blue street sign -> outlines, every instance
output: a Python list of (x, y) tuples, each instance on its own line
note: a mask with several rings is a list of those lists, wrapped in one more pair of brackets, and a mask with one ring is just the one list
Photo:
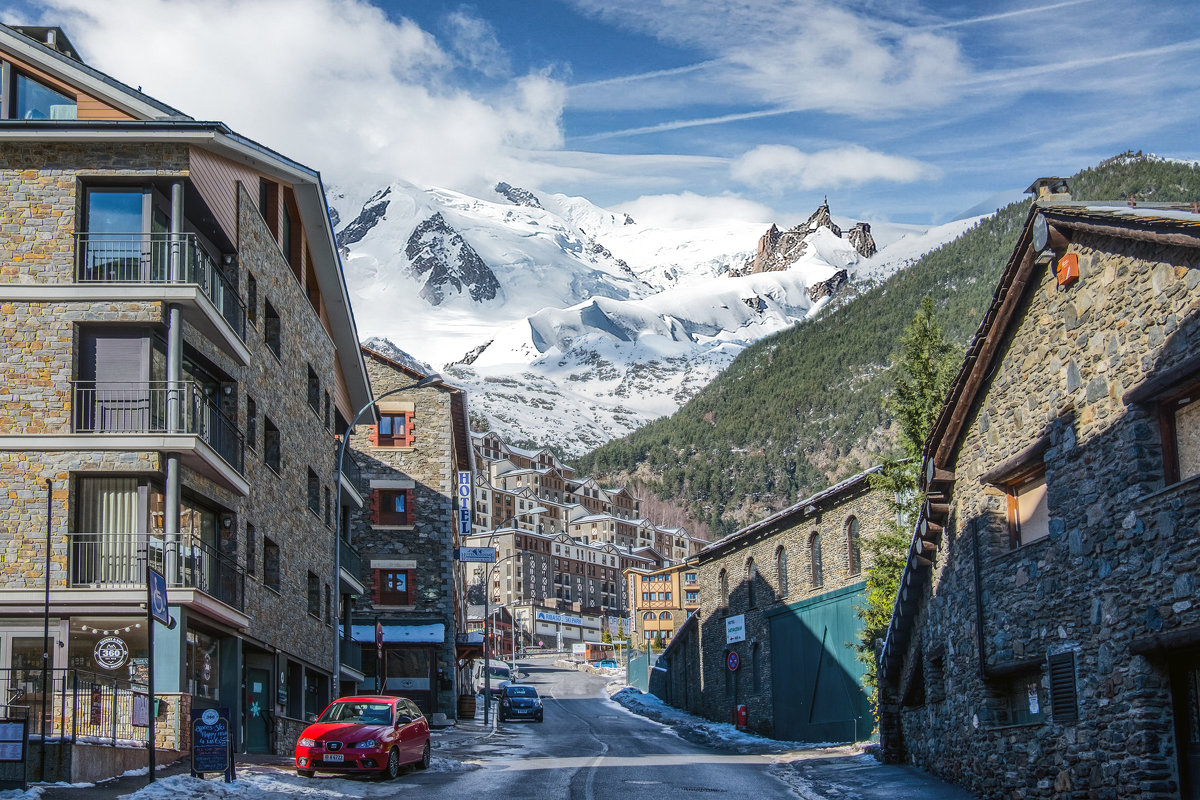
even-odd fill
[(170, 625), (171, 621), (168, 606), (167, 583), (164, 575), (151, 568), (147, 570), (150, 591), (151, 613), (153, 618), (165, 625)]

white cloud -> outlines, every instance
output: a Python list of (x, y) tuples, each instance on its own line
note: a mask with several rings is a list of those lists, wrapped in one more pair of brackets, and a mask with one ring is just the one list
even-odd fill
[(508, 56), (503, 49), (492, 26), (486, 21), (464, 7), (446, 15), (445, 23), (451, 34), (451, 46), (456, 56), (472, 69), (490, 77), (500, 77), (508, 74), (511, 68)]
[(630, 214), (639, 224), (651, 227), (676, 228), (695, 228), (720, 225), (732, 222), (765, 222), (776, 218), (775, 211), (761, 204), (735, 195), (706, 196), (688, 192), (676, 194), (646, 195), (629, 202), (619, 204), (618, 210)]
[(795, 189), (820, 189), (859, 185), (873, 181), (908, 182), (934, 177), (938, 174), (934, 167), (919, 161), (872, 151), (860, 146), (852, 145), (809, 153), (784, 145), (764, 145), (752, 149), (733, 161), (730, 166), (731, 177), (744, 184), (779, 192)]
[[(100, 3), (89, 0), (42, 0), (41, 22), (63, 26), (88, 63), (195, 117), (226, 122), (238, 131), (324, 172), (326, 179), (345, 185), (386, 176), (455, 188), (488, 177), (522, 175), (522, 148), (561, 147), (560, 117), (565, 96), (561, 84), (543, 74), (528, 74), (508, 81), (490, 94), (470, 93), (451, 84), (454, 62), (445, 45), (409, 19), (393, 20), (365, 0), (130, 0)], [(462, 16), (457, 33), (485, 42), (490, 32)], [(474, 67), (491, 70), (500, 58), (495, 46)]]

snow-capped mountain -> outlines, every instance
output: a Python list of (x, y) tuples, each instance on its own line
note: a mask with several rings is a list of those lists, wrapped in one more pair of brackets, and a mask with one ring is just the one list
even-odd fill
[(748, 344), (812, 316), (846, 282), (879, 280), (969, 227), (975, 220), (963, 220), (933, 229), (876, 224), (880, 251), (866, 223), (849, 225), (845, 236), (824, 205), (806, 222), (784, 232), (764, 221), (734, 222), (699, 229), (645, 225), (623, 213), (602, 209), (579, 197), (543, 196), (501, 182), (491, 200), (396, 181), (363, 201), (335, 191), (329, 200), (342, 224), (337, 233), (360, 334), (375, 337), (442, 371), (448, 381), (468, 389), (473, 415), (484, 415), (507, 439), (554, 445), (567, 453), (580, 453), (676, 409), (730, 363)]

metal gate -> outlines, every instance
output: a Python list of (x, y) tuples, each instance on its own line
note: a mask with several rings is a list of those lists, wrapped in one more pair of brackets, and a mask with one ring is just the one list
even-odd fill
[(848, 742), (869, 739), (875, 732), (867, 695), (861, 682), (865, 669), (854, 648), (862, 625), (855, 611), (865, 591), (865, 585), (861, 583), (780, 609), (770, 616), (771, 635), (774, 736), (780, 739), (811, 742)]

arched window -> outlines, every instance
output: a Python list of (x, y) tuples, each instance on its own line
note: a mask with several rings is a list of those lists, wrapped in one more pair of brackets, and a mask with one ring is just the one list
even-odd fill
[(719, 573), (718, 582), (720, 605), (726, 608), (729, 604), (728, 577), (727, 573), (725, 569), (721, 569)]
[(819, 532), (813, 532), (810, 537), (809, 544), (810, 556), (811, 578), (813, 587), (821, 587), (823, 584), (823, 573), (821, 547), (821, 537)]
[(757, 570), (753, 558), (747, 560), (745, 568), (745, 579), (747, 587), (747, 599), (748, 607), (752, 608), (756, 606), (756, 588)]
[(780, 546), (776, 551), (775, 557), (776, 559), (777, 591), (778, 597), (785, 598), (789, 593), (787, 567), (787, 555), (786, 548)]
[(672, 614), (668, 611), (664, 611), (659, 614), (659, 620), (672, 620)]
[(643, 616), (643, 620), (653, 620), (657, 618), (655, 612), (646, 612)]
[(852, 575), (857, 575), (861, 573), (861, 552), (859, 539), (860, 533), (860, 524), (855, 516), (851, 516), (846, 522), (845, 527), (847, 541), (849, 573)]
[(760, 654), (760, 646), (758, 642), (754, 642), (751, 647), (751, 661), (752, 683), (753, 691), (757, 692), (761, 690)]

